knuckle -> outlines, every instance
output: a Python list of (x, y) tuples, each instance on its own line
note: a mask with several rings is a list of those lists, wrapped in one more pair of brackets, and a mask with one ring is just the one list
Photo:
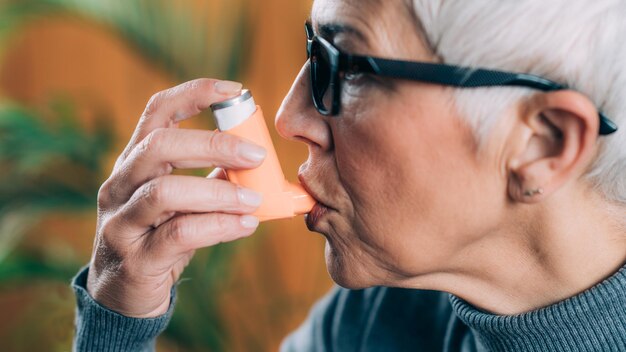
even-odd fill
[(222, 133), (218, 132), (210, 132), (207, 137), (207, 143), (205, 143), (207, 148), (207, 152), (211, 155), (217, 155), (229, 158), (233, 158), (236, 156), (237, 146), (238, 142), (236, 138), (227, 134)]
[(112, 219), (108, 218), (106, 219), (102, 219), (100, 224), (99, 225), (99, 236), (102, 238), (107, 238), (111, 236), (111, 234), (115, 233), (117, 228), (111, 220)]
[(113, 181), (110, 177), (101, 185), (98, 191), (97, 199), (98, 207), (99, 209), (103, 209), (108, 208), (111, 204), (114, 197), (114, 190)]
[(238, 199), (237, 192), (237, 186), (231, 183), (227, 182), (211, 182), (210, 190), (214, 201), (223, 204), (229, 204), (234, 203), (238, 204), (237, 199)]
[(184, 246), (186, 242), (187, 234), (192, 230), (190, 222), (188, 221), (186, 216), (182, 216), (176, 218), (171, 221), (168, 229), (167, 236), (172, 244), (180, 246)]
[(207, 135), (207, 140), (204, 144), (207, 148), (206, 152), (210, 154), (214, 153), (217, 149), (219, 147), (220, 139), (220, 133), (216, 132), (208, 132)]
[(231, 231), (235, 229), (236, 228), (235, 219), (234, 215), (230, 215), (222, 213), (218, 213), (214, 215), (213, 221), (215, 225), (215, 227), (221, 230), (222, 231)]
[(130, 153), (131, 149), (129, 149), (128, 147), (116, 158), (113, 169), (114, 171), (120, 168)]
[(166, 91), (161, 91), (156, 93), (152, 95), (148, 102), (144, 111), (144, 116), (149, 117), (155, 114), (161, 107), (166, 99), (168, 95), (168, 90), (164, 90)]
[(214, 87), (214, 80), (207, 78), (199, 78), (185, 83), (185, 89), (204, 92), (205, 91), (212, 91)]
[(142, 142), (139, 147), (138, 153), (144, 155), (160, 154), (166, 146), (165, 147), (167, 136), (167, 129), (163, 128), (159, 128), (152, 131), (146, 136)]
[(166, 181), (166, 178), (157, 178), (145, 184), (142, 191), (141, 196), (147, 203), (153, 207), (159, 207), (166, 202), (169, 194), (169, 182)]

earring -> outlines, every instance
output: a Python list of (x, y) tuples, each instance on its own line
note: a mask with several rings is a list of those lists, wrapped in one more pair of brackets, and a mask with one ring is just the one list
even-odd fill
[(543, 188), (539, 188), (537, 189), (527, 190), (524, 192), (524, 196), (529, 197), (534, 197), (534, 196), (543, 194), (544, 192)]

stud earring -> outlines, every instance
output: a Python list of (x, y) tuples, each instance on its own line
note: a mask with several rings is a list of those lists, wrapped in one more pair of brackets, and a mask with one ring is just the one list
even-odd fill
[(524, 196), (529, 197), (534, 197), (534, 196), (543, 194), (544, 192), (543, 188), (539, 188), (537, 189), (527, 190), (524, 192)]

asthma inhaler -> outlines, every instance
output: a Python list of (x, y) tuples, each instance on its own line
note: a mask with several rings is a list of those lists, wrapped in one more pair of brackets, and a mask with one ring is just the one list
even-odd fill
[(257, 216), (261, 222), (276, 219), (290, 218), (308, 213), (312, 210), (316, 202), (305, 190), (300, 184), (293, 184), (286, 181), (268, 130), (261, 108), (255, 104), (253, 97), (249, 90), (243, 90), (241, 95), (222, 102), (211, 105), (217, 127), (222, 132), (238, 136), (264, 147), (267, 151), (267, 156), (262, 165), (255, 169), (247, 170), (226, 170), (228, 180), (243, 187), (257, 191), (263, 195), (263, 201), (260, 207), (253, 215)]

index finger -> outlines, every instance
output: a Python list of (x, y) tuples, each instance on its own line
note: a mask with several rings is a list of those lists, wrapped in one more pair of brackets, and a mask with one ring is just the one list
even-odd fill
[(203, 78), (184, 83), (172, 88), (157, 93), (151, 97), (142, 115), (135, 131), (128, 145), (122, 154), (122, 159), (125, 159), (136, 145), (155, 129), (176, 127), (178, 123), (195, 115), (208, 108), (213, 104), (228, 99), (241, 93), (242, 83)]

